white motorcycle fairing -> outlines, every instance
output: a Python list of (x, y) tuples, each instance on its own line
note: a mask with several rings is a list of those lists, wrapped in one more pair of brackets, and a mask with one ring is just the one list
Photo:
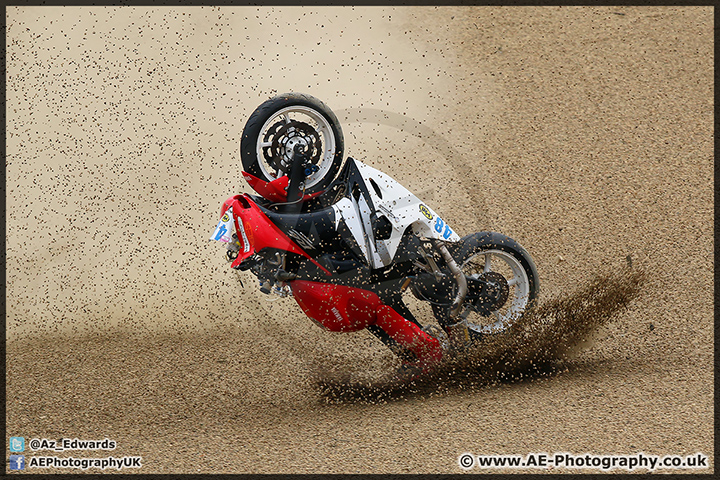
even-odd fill
[[(347, 162), (353, 162), (357, 175), (351, 174), (349, 180), (350, 194), (334, 204), (336, 231), (342, 218), (368, 262), (369, 266), (374, 269), (385, 267), (391, 264), (407, 227), (411, 227), (417, 236), (457, 243), (461, 238), (435, 212), (411, 192), (391, 177), (359, 161), (349, 158)], [(383, 216), (391, 227), (390, 234), (377, 239), (373, 227)]]

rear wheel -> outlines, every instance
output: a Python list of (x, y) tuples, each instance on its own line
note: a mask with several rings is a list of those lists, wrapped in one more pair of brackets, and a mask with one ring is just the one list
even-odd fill
[[(539, 292), (539, 279), (533, 260), (524, 248), (511, 238), (495, 232), (481, 232), (465, 236), (460, 242), (460, 247), (454, 257), (458, 265), (466, 277), (469, 289), (480, 288), (481, 282), (490, 282), (492, 294), (479, 300), (477, 295), (468, 294), (459, 315), (467, 324), (469, 332), (474, 339), (479, 339), (484, 335), (504, 332), (522, 316), (534, 303)], [(443, 328), (458, 321), (450, 318), (448, 305), (433, 305), (433, 313)]]
[(343, 160), (344, 142), (341, 127), (334, 113), (321, 101), (309, 95), (294, 93), (288, 93), (271, 98), (260, 105), (249, 118), (244, 128), (240, 146), (241, 160), (245, 171), (265, 181), (269, 182), (289, 174), (296, 147), (300, 147), (307, 161), (305, 171), (304, 194), (312, 194), (324, 191), (334, 179), (340, 169)]

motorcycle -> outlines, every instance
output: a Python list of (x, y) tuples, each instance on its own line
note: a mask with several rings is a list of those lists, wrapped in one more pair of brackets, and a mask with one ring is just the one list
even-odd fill
[[(258, 278), (260, 291), (267, 295), (292, 296), (305, 314), (315, 323), (330, 332), (351, 332), (366, 329), (392, 350), (402, 361), (401, 372), (427, 372), (449, 355), (455, 355), (489, 336), (505, 332), (536, 301), (540, 285), (535, 264), (525, 249), (514, 240), (497, 232), (477, 232), (461, 237), (437, 212), (388, 175), (351, 157), (343, 163), (344, 143), (341, 126), (335, 114), (322, 101), (305, 94), (289, 93), (274, 97), (259, 105), (246, 122), (240, 144), (243, 177), (258, 194), (236, 194), (221, 204), (220, 219), (210, 239), (227, 243), (226, 256), (233, 269), (249, 272)], [(419, 300), (430, 304), (437, 324), (421, 325), (402, 298), (408, 291)]]

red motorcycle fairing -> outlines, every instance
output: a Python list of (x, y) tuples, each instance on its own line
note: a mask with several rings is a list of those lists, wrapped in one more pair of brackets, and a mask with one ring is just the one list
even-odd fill
[(371, 325), (378, 325), (395, 341), (415, 354), (419, 361), (430, 364), (439, 362), (444, 354), (439, 341), (426, 333), (416, 324), (407, 320), (392, 308), (384, 304), (374, 292), (353, 287), (302, 280), (294, 280), (289, 282), (295, 300), (308, 317), (323, 328), (335, 332), (352, 332), (364, 329)]
[(272, 222), (268, 218), (248, 195), (243, 194), (233, 196), (224, 202), (221, 211), (221, 217), (231, 206), (240, 245), (240, 249), (237, 257), (231, 265), (234, 269), (246, 259), (264, 248), (275, 248), (302, 255), (307, 258), (328, 275), (332, 274), (311, 257)]
[[(287, 188), (289, 184), (289, 177), (285, 175), (270, 182), (265, 181), (247, 172), (243, 171), (243, 176), (253, 189), (259, 193), (263, 197), (274, 203), (281, 203), (287, 201)], [(316, 193), (303, 196), (302, 201), (306, 201), (319, 195), (323, 192), (316, 192)]]

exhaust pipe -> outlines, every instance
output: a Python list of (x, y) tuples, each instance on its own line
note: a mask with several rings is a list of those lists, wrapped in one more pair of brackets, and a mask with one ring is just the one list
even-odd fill
[(464, 300), (468, 291), (466, 278), (443, 243), (437, 242), (433, 242), (436, 249), (440, 252), (451, 271), (455, 279), (458, 286), (458, 292), (450, 308), (450, 315), (454, 320), (459, 314)]
[(468, 291), (467, 282), (465, 276), (444, 244), (436, 241), (432, 244), (440, 253), (449, 267), (458, 286), (458, 291), (449, 311), (450, 317), (456, 322), (448, 327), (451, 344), (455, 348), (460, 348), (469, 344), (470, 340), (465, 320), (459, 317), (462, 306)]

